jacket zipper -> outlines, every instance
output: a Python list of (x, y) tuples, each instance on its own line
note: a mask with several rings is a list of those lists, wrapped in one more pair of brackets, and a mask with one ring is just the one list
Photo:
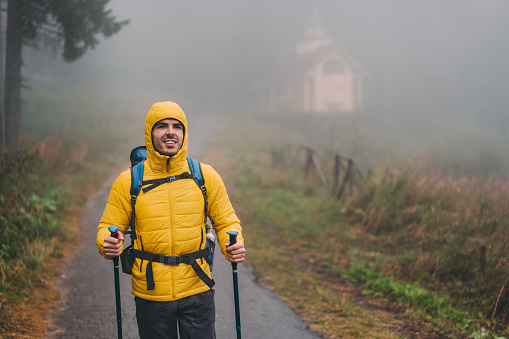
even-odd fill
[[(175, 255), (174, 231), (174, 227), (173, 214), (171, 200), (171, 183), (168, 183), (168, 192), (170, 217), (171, 239), (171, 245), (170, 249), (171, 251), (171, 255)], [(173, 300), (176, 300), (175, 281), (175, 274), (176, 266), (171, 266), (172, 274), (172, 284), (173, 296)], [(168, 175), (169, 175), (170, 169), (170, 157), (169, 159), (168, 157), (166, 166), (167, 174)]]

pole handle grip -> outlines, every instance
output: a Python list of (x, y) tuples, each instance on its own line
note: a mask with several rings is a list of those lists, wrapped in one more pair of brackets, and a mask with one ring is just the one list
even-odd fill
[(108, 226), (108, 230), (110, 231), (112, 237), (119, 239), (118, 238), (118, 232), (120, 231), (120, 227), (116, 226), (110, 226), (109, 228)]
[(237, 242), (237, 238), (238, 232), (236, 231), (228, 231), (227, 233), (230, 237), (230, 246), (235, 244)]

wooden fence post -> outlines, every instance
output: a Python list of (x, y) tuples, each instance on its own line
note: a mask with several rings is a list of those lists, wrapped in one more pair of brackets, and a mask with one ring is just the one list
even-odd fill
[(303, 148), (306, 153), (304, 168), (304, 170), (303, 168), (305, 178), (308, 179), (310, 174), (310, 170), (313, 162), (312, 157), (312, 150), (308, 148), (304, 147)]
[(486, 254), (487, 250), (486, 245), (484, 242), (480, 247), (480, 276), (481, 280), (484, 280), (486, 265)]
[(341, 158), (339, 154), (337, 153), (336, 152), (334, 162), (333, 177), (333, 181), (332, 192), (336, 192), (339, 182), (340, 169), (341, 163)]
[(314, 166), (317, 174), (322, 185), (325, 187), (327, 186), (325, 177), (319, 163), (315, 153), (311, 148), (303, 146), (300, 147), (305, 150), (306, 154), (306, 158), (304, 166), (304, 175), (306, 179), (308, 179), (310, 174), (311, 167)]
[(325, 177), (323, 172), (320, 166), (317, 158), (315, 153), (313, 151), (311, 156), (313, 163), (315, 167), (320, 181), (322, 185), (322, 186), (327, 187), (327, 185)]
[(353, 161), (352, 159), (348, 159), (346, 173), (345, 171), (345, 176), (344, 178), (341, 186), (336, 197), (339, 200), (341, 197), (351, 174), (353, 166)]

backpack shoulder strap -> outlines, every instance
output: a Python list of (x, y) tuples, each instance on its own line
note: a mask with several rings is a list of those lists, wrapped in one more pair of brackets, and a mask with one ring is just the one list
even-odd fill
[(132, 211), (130, 223), (130, 227), (132, 232), (132, 239), (136, 239), (135, 224), (135, 206), (137, 198), (140, 192), (143, 178), (144, 166), (144, 160), (135, 165), (130, 167), (131, 177), (131, 187), (130, 191), (131, 195), (131, 203)]
[(187, 160), (190, 170), (192, 174), (196, 174), (194, 179), (197, 185), (200, 189), (202, 192), (204, 199), (204, 206), (205, 218), (207, 218), (208, 214), (207, 194), (207, 190), (205, 184), (205, 180), (202, 173), (201, 166), (200, 162), (196, 160), (191, 158), (187, 158)]
[(133, 166), (137, 164), (146, 160), (147, 158), (147, 151), (146, 146), (139, 146), (134, 148), (131, 152), (130, 157), (130, 162)]
[(200, 188), (205, 185), (205, 183), (202, 172), (200, 162), (196, 160), (191, 158), (187, 158), (188, 163), (191, 173), (194, 173), (196, 176), (194, 180)]

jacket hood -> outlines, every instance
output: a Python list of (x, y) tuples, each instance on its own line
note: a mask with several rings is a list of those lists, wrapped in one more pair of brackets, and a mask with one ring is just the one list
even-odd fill
[[(152, 169), (156, 171), (167, 171), (168, 158), (170, 166), (169, 167), (170, 171), (181, 170), (185, 163), (188, 150), (188, 129), (186, 117), (179, 105), (173, 102), (168, 101), (166, 102), (159, 102), (152, 105), (147, 115), (145, 125), (145, 140), (147, 148), (147, 159), (150, 163)], [(184, 138), (181, 149), (172, 157), (161, 154), (155, 150), (152, 140), (152, 130), (154, 125), (159, 121), (167, 118), (179, 120), (184, 125)]]

